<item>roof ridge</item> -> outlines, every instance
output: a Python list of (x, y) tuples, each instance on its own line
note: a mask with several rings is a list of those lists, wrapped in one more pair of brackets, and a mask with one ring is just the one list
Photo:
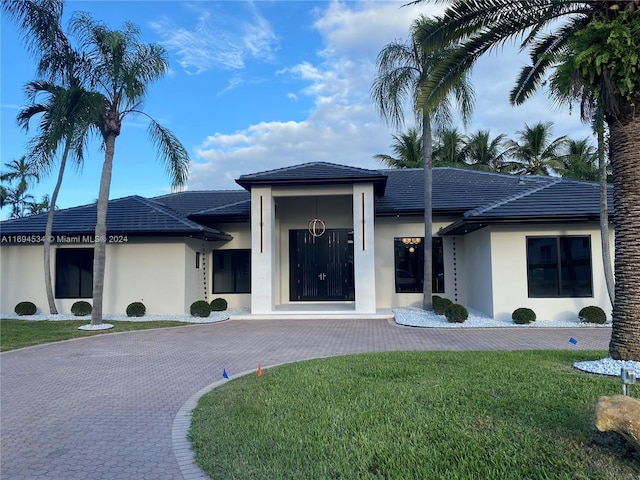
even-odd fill
[(178, 212), (160, 203), (150, 199), (136, 195), (131, 197), (134, 197), (138, 201), (151, 207), (158, 211), (160, 213), (168, 216), (187, 226), (191, 227), (195, 227), (201, 230), (207, 228), (214, 232), (222, 233), (217, 230), (212, 228), (205, 227), (198, 223), (188, 219)]
[(188, 215), (201, 215), (207, 213), (213, 213), (218, 210), (225, 209), (244, 203), (251, 202), (251, 198), (248, 198), (235, 202), (223, 205), (220, 205), (216, 207), (206, 209), (191, 213)]
[(467, 211), (462, 216), (466, 218), (479, 215), (506, 204), (525, 197), (562, 182), (562, 177), (555, 178), (549, 177), (553, 180), (515, 195), (510, 195), (492, 203)]
[(245, 174), (240, 176), (240, 179), (250, 177), (257, 177), (266, 174), (274, 174), (282, 172), (314, 166), (327, 166), (345, 170), (355, 170), (365, 172), (381, 173), (381, 169), (369, 169), (361, 167), (341, 164), (323, 161), (317, 161), (313, 162), (309, 162), (301, 164), (291, 165), (283, 167)]

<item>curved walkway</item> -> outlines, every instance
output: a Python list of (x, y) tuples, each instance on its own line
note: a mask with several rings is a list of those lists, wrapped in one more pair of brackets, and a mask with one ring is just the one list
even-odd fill
[[(139, 479), (170, 480), (197, 477), (197, 467), (188, 472), (184, 468), (190, 457), (179, 445), (185, 445), (184, 438), (172, 438), (172, 433), (186, 430), (189, 405), (209, 386), (221, 380), (224, 368), (231, 377), (255, 369), (259, 363), (264, 367), (306, 359), (354, 353), (397, 350), (513, 350), (536, 349), (606, 349), (611, 330), (600, 328), (550, 329), (536, 328), (462, 329), (422, 329), (398, 326), (387, 320), (233, 320), (219, 323), (104, 335), (0, 353), (0, 423), (1, 457), (0, 476), (3, 480), (30, 479)], [(577, 340), (576, 346), (568, 340), (573, 337)]]

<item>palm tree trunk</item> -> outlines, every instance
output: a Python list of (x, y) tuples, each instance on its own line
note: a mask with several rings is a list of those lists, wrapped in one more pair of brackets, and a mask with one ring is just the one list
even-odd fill
[[(629, 102), (625, 102), (616, 118), (608, 119), (610, 134), (610, 157), (613, 169), (614, 180), (615, 242), (615, 297), (612, 324), (612, 334), (608, 350), (613, 359), (640, 361), (640, 272), (640, 243), (637, 236), (640, 231), (640, 151), (637, 147), (638, 126), (640, 122), (640, 111)], [(640, 104), (640, 98), (636, 98), (635, 105)]]
[(105, 158), (102, 171), (97, 206), (97, 215), (95, 231), (95, 240), (93, 270), (93, 301), (91, 323), (93, 325), (102, 325), (103, 308), (104, 284), (106, 253), (106, 221), (113, 164), (116, 134), (110, 133), (106, 136), (105, 147)]
[(57, 181), (52, 194), (50, 204), (45, 231), (44, 248), (44, 268), (46, 293), (49, 306), (50, 314), (58, 314), (53, 291), (51, 273), (51, 262), (50, 258), (51, 248), (51, 237), (57, 199), (61, 186), (64, 174), (67, 159), (71, 144), (71, 139), (67, 138), (64, 151), (61, 159)]
[(602, 116), (599, 114), (597, 125), (597, 134), (598, 154), (600, 181), (600, 228), (605, 282), (609, 298), (613, 306), (615, 295), (615, 290), (613, 272), (611, 258), (611, 252), (609, 236), (609, 218), (608, 214), (607, 179), (607, 172), (604, 151), (604, 128)]
[(429, 113), (423, 112), (422, 126), (423, 130), (423, 159), (424, 181), (424, 260), (423, 283), (423, 309), (428, 310), (433, 310), (432, 295), (432, 235), (432, 153), (433, 149), (431, 125)]

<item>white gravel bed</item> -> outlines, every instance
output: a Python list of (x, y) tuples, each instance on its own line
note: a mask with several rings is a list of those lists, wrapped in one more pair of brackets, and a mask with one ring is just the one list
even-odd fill
[[(140, 322), (165, 320), (189, 323), (213, 323), (226, 320), (231, 316), (242, 311), (240, 310), (228, 310), (219, 312), (211, 312), (210, 317), (195, 317), (188, 315), (145, 315), (141, 317), (129, 317), (125, 314), (103, 314), (103, 321), (136, 321)], [(0, 314), (0, 318), (15, 319), (29, 321), (40, 321), (47, 320), (51, 321), (72, 320), (91, 320), (91, 316), (75, 316), (72, 314), (59, 314), (55, 315), (47, 314), (42, 314), (18, 316), (14, 313), (8, 314), (3, 314)]]
[(613, 376), (620, 376), (622, 368), (630, 369), (635, 372), (636, 378), (640, 378), (640, 362), (634, 361), (629, 361), (615, 360), (609, 357), (600, 360), (592, 361), (576, 362), (573, 364), (574, 368), (591, 373)]
[[(558, 321), (540, 320), (524, 325), (518, 325), (510, 321), (499, 321), (472, 309), (468, 309), (469, 317), (462, 323), (449, 323), (444, 315), (439, 315), (432, 311), (426, 311), (419, 308), (397, 308), (393, 310), (396, 323), (407, 326), (439, 328), (468, 328), (491, 327), (531, 328), (564, 327), (585, 327), (594, 328), (611, 327), (610, 322), (605, 325), (584, 323), (577, 320), (573, 321)], [(640, 362), (630, 361), (618, 361), (611, 358), (605, 358), (600, 360), (591, 361), (575, 362), (573, 366), (582, 371), (611, 376), (620, 376), (622, 367), (633, 369), (637, 378), (640, 378)]]
[(610, 322), (602, 325), (579, 322), (577, 319), (573, 321), (565, 321), (537, 320), (529, 324), (521, 325), (515, 324), (512, 320), (506, 321), (497, 320), (473, 309), (468, 309), (469, 317), (462, 323), (449, 323), (444, 315), (439, 315), (432, 311), (426, 311), (419, 308), (411, 307), (393, 308), (396, 323), (407, 326), (447, 328), (467, 328), (490, 327), (534, 328), (546, 327), (587, 327), (592, 328), (597, 327), (601, 328), (611, 326)]

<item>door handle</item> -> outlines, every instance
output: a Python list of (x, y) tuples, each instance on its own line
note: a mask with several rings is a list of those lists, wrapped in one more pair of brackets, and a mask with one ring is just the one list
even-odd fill
[(324, 281), (326, 278), (326, 274), (324, 273), (320, 273), (318, 276), (319, 279)]

